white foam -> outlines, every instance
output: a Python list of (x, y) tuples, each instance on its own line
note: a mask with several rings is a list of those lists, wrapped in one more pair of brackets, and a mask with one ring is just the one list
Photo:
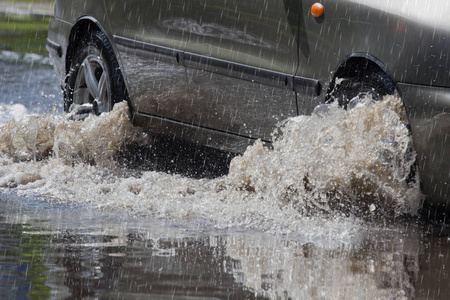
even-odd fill
[(17, 62), (21, 62), (30, 64), (51, 65), (52, 65), (51, 58), (50, 60), (49, 56), (45, 56), (33, 53), (29, 53), (21, 54), (13, 51), (3, 50), (1, 51), (0, 52), (0, 60), (2, 60), (17, 63)]
[(0, 104), (0, 126), (4, 124), (5, 124), (11, 120), (19, 121), (26, 117), (29, 113), (28, 109), (23, 105), (21, 104), (14, 104), (10, 105), (6, 104)]
[(0, 59), (12, 61), (18, 61), (21, 57), (21, 55), (19, 53), (11, 51), (3, 50), (0, 53)]

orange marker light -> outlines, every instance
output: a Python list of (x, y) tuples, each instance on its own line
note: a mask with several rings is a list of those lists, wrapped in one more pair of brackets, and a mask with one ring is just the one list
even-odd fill
[(324, 12), (324, 8), (322, 4), (320, 3), (316, 3), (312, 5), (311, 9), (311, 13), (313, 17), (317, 18), (322, 16)]

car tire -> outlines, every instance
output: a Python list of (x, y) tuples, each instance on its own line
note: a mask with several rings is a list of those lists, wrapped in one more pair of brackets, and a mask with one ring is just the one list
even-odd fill
[(396, 85), (382, 70), (377, 72), (372, 72), (364, 74), (359, 72), (355, 77), (339, 78), (335, 78), (333, 82), (333, 88), (327, 96), (328, 102), (338, 101), (339, 105), (347, 109), (348, 103), (356, 98), (361, 98), (365, 96), (369, 96), (374, 100), (381, 100), (386, 95), (393, 95), (396, 91)]
[(64, 91), (64, 110), (71, 113), (78, 119), (83, 119), (91, 114), (97, 115), (111, 111), (115, 103), (128, 99), (125, 85), (116, 56), (110, 43), (106, 35), (100, 31), (93, 31), (81, 38), (70, 60), (70, 67), (66, 79), (66, 85)]

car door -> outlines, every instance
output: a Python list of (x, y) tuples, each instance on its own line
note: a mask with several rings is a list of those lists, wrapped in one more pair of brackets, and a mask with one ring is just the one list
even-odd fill
[(298, 56), (298, 6), (295, 1), (287, 0), (188, 0), (186, 8), (186, 28), (189, 38), (183, 58), (187, 71), (189, 94), (189, 101), (182, 103), (176, 118), (188, 123), (242, 136), (269, 140), (275, 125), (286, 118), (297, 115), (296, 100), (292, 85), (292, 79), (297, 68)]
[(133, 112), (172, 119), (177, 113), (179, 102), (188, 101), (185, 68), (180, 62), (180, 56), (187, 43), (188, 36), (184, 28), (184, 11), (185, 1), (181, 0), (150, 1), (146, 0), (129, 0), (125, 1), (111, 0), (104, 0), (106, 9), (109, 13), (109, 19), (114, 41), (118, 51), (126, 79), (128, 91), (132, 100)]

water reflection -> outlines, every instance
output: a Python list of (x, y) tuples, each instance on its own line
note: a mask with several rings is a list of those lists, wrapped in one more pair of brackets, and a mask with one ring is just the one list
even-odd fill
[(0, 238), (1, 242), (0, 271), (1, 282), (0, 297), (15, 298), (78, 298), (89, 297), (112, 298), (121, 296), (126, 298), (155, 297), (165, 299), (162, 295), (170, 295), (171, 299), (357, 299), (402, 299), (419, 298), (446, 299), (450, 294), (448, 269), (450, 245), (447, 228), (426, 227), (403, 222), (395, 224), (371, 224), (353, 239), (345, 243), (337, 242), (316, 241), (297, 235), (272, 234), (260, 232), (217, 231), (205, 228), (201, 229), (162, 221), (130, 217), (118, 212), (93, 211), (90, 207), (60, 205), (1, 194), (0, 199)]
[(270, 240), (257, 237), (243, 239), (230, 244), (228, 254), (240, 262), (238, 270), (235, 270), (244, 284), (268, 296), (272, 299), (277, 299), (286, 295), (292, 299), (399, 299), (403, 297), (410, 298), (414, 295), (414, 288), (419, 270), (418, 259), (420, 248), (414, 232), (406, 234), (400, 232), (394, 233), (380, 229), (372, 230), (357, 243), (346, 246), (339, 246), (334, 249), (324, 249), (318, 246), (313, 242), (303, 243), (293, 240), (276, 237)]
[[(205, 234), (189, 233), (186, 229), (173, 227), (169, 224), (154, 223), (148, 220), (139, 220), (125, 217), (115, 213), (92, 212), (89, 208), (79, 208), (54, 205), (50, 206), (44, 202), (37, 204), (33, 201), (8, 195), (2, 195), (0, 214), (2, 245), (8, 245), (0, 258), (2, 285), (4, 291), (0, 296), (15, 298), (19, 296), (32, 295), (42, 289), (58, 298), (71, 298), (94, 297), (110, 298), (120, 295), (126, 298), (135, 298), (139, 296), (165, 298), (160, 295), (171, 295), (175, 299), (186, 299), (191, 296), (195, 299), (253, 299), (259, 298), (242, 284), (235, 281), (232, 270), (235, 263), (225, 252), (226, 239), (222, 237)], [(33, 249), (34, 264), (27, 264), (22, 258), (24, 246)], [(17, 238), (10, 239), (11, 231), (3, 228), (18, 228)], [(18, 283), (18, 277), (28, 289), (19, 288), (13, 289)], [(45, 259), (39, 258), (39, 248), (45, 253)], [(16, 224), (26, 220), (27, 224)], [(39, 277), (32, 275), (39, 271)]]
[(173, 18), (171, 19), (163, 19), (158, 21), (158, 25), (169, 30), (176, 30), (180, 32), (186, 31), (190, 33), (208, 37), (212, 37), (239, 43), (253, 45), (251, 46), (257, 45), (264, 48), (276, 49), (276, 50), (288, 53), (289, 52), (287, 48), (271, 42), (267, 40), (263, 40), (261, 37), (251, 35), (243, 31), (233, 28), (222, 26), (216, 23), (207, 23), (199, 24), (195, 19)]
[(49, 269), (45, 264), (47, 257), (45, 251), (48, 246), (48, 236), (39, 234), (31, 235), (26, 233), (26, 225), (22, 224), (6, 224), (0, 221), (0, 248), (1, 252), (0, 259), (0, 298), (20, 299), (26, 296), (37, 298), (44, 299), (49, 297), (51, 288), (46, 285), (46, 274)]

